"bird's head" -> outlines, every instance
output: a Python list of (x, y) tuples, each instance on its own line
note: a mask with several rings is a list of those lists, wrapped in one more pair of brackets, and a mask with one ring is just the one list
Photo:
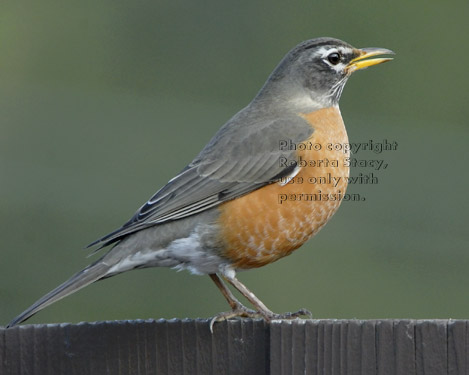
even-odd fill
[(366, 48), (358, 49), (343, 41), (332, 38), (318, 38), (303, 42), (292, 49), (283, 59), (271, 75), (260, 94), (273, 94), (289, 101), (297, 101), (307, 103), (309, 99), (320, 107), (326, 107), (337, 105), (346, 82), (352, 73), (358, 70), (392, 60), (386, 57), (372, 58), (379, 55), (395, 53), (391, 50), (380, 48)]

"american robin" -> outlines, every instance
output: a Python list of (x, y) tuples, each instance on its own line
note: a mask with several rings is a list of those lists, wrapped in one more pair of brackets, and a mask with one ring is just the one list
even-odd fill
[[(338, 104), (345, 83), (354, 71), (391, 60), (390, 58), (368, 58), (394, 52), (381, 48), (369, 48), (357, 49), (340, 40), (325, 37), (305, 41), (293, 48), (281, 61), (251, 103), (231, 118), (215, 135), (194, 160), (147, 201), (122, 227), (94, 242), (90, 246), (99, 245), (99, 249), (113, 245), (105, 255), (47, 294), (9, 323), (9, 327), (19, 324), (47, 306), (92, 283), (133, 269), (151, 267), (169, 267), (188, 270), (195, 274), (208, 274), (215, 283), (231, 306), (231, 311), (216, 315), (215, 320), (238, 316), (260, 316), (268, 321), (274, 318), (292, 317), (309, 313), (304, 309), (296, 313), (276, 314), (270, 310), (235, 277), (237, 271), (264, 266), (290, 254), (321, 229), (338, 209), (346, 189), (349, 169), (345, 160), (349, 155), (338, 147), (330, 146), (348, 144), (348, 139)], [(236, 289), (253, 305), (254, 310), (246, 308), (233, 296), (225, 281)], [(326, 176), (333, 176), (334, 184), (320, 178)]]

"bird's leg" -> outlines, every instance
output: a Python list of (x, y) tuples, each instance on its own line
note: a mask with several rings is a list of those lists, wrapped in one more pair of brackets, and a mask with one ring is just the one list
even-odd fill
[(220, 321), (228, 319), (235, 317), (259, 317), (259, 313), (253, 310), (249, 309), (239, 302), (236, 298), (223, 282), (217, 274), (209, 274), (210, 277), (221, 292), (231, 307), (232, 309), (231, 311), (219, 313), (212, 318), (210, 322), (210, 329), (213, 333), (213, 325), (216, 321)]
[(243, 284), (238, 280), (234, 276), (230, 277), (225, 276), (224, 278), (240, 292), (255, 308), (265, 319), (269, 321), (274, 314), (271, 310), (267, 308), (263, 302), (259, 299)]
[(233, 310), (235, 310), (241, 306), (243, 306), (226, 286), (217, 274), (209, 274), (210, 277), (215, 284), (219, 289)]
[(223, 282), (221, 278), (216, 274), (209, 274), (211, 278), (220, 290), (232, 309), (231, 311), (219, 313), (212, 318), (210, 322), (210, 330), (213, 334), (213, 326), (215, 322), (225, 320), (236, 317), (244, 317), (257, 318), (261, 317), (269, 322), (273, 319), (293, 319), (302, 316), (307, 316), (312, 317), (312, 313), (305, 309), (303, 309), (292, 313), (276, 314), (266, 307), (264, 303), (257, 298), (252, 292), (233, 275), (223, 275), (223, 278), (241, 293), (255, 308), (255, 310), (249, 309), (239, 302), (236, 298)]
[(270, 309), (267, 308), (263, 302), (259, 299), (243, 284), (233, 275), (223, 275), (226, 281), (227, 281), (234, 287), (254, 306), (257, 311), (258, 315), (260, 315), (268, 322), (274, 319), (291, 319), (296, 318), (302, 316), (309, 316), (311, 319), (312, 315), (311, 312), (305, 309), (301, 309), (296, 312), (280, 314), (273, 313)]

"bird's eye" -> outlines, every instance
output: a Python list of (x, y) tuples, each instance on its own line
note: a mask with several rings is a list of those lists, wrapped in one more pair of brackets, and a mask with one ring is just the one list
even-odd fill
[(334, 52), (330, 54), (326, 57), (331, 64), (336, 65), (340, 62), (341, 58), (340, 54), (336, 52)]

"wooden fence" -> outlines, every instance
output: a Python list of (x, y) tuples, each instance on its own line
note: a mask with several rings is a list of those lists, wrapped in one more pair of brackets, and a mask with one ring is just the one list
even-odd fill
[(207, 320), (188, 320), (126, 321), (71, 324), (29, 325), (6, 329), (0, 328), (0, 375), (27, 374), (65, 374), (69, 375), (106, 374), (272, 374), (351, 375), (355, 374), (404, 375), (423, 374), (428, 375), (469, 374), (469, 353), (468, 320), (311, 320), (277, 321), (268, 324), (260, 320), (235, 320), (216, 323), (212, 335)]

